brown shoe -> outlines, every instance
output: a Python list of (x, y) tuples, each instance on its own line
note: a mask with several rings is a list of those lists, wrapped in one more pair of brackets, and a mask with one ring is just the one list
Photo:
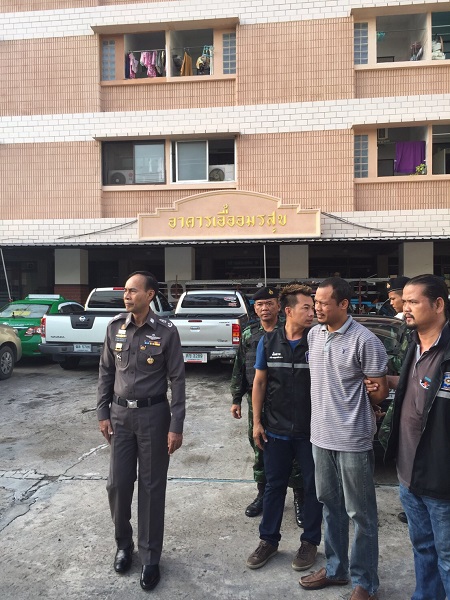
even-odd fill
[(376, 594), (372, 595), (370, 595), (368, 591), (366, 589), (359, 585), (357, 585), (353, 590), (349, 600), (376, 600), (377, 597)]
[(277, 553), (278, 549), (277, 547), (272, 545), (266, 541), (262, 540), (256, 549), (249, 557), (246, 564), (248, 568), (253, 569), (257, 569), (263, 567), (267, 563), (269, 559)]
[(322, 589), (329, 586), (334, 586), (345, 585), (348, 583), (348, 579), (327, 578), (326, 573), (326, 568), (321, 568), (320, 570), (307, 576), (302, 577), (298, 583), (305, 589), (310, 590), (315, 590)]
[(315, 563), (317, 552), (317, 546), (306, 541), (302, 541), (301, 545), (294, 558), (292, 562), (292, 568), (297, 571), (301, 571), (305, 570), (309, 568)]

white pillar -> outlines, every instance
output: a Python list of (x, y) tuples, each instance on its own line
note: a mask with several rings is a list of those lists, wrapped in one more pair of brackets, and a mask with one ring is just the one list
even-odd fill
[(191, 247), (186, 246), (184, 247), (165, 247), (165, 281), (186, 280), (190, 280), (195, 278), (195, 250)]
[(408, 277), (411, 277), (426, 273), (433, 274), (434, 270), (434, 251), (433, 242), (405, 242), (400, 246), (399, 261), (399, 271), (398, 275), (404, 275)]
[(280, 245), (280, 278), (287, 279), (301, 279), (309, 277), (309, 248), (307, 244), (295, 245), (289, 245)]
[(88, 285), (88, 251), (80, 249), (55, 249), (55, 285), (64, 285), (66, 284), (73, 285), (79, 284), (84, 285)]

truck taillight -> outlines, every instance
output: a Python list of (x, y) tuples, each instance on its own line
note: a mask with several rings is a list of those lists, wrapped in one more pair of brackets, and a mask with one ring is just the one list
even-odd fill
[(240, 342), (241, 332), (241, 328), (239, 324), (232, 324), (232, 343), (235, 344), (239, 344)]
[(44, 315), (41, 319), (40, 332), (41, 338), (45, 338), (45, 337), (46, 317)]

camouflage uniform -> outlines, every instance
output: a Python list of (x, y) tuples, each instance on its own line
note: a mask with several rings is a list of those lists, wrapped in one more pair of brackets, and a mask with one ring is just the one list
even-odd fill
[[(249, 442), (254, 452), (255, 457), (253, 466), (254, 482), (265, 485), (266, 481), (264, 471), (263, 452), (255, 445), (253, 437), (252, 387), (255, 374), (254, 366), (256, 357), (256, 350), (260, 339), (265, 334), (265, 330), (259, 322), (253, 322), (244, 329), (242, 334), (240, 346), (237, 353), (234, 364), (230, 388), (233, 400), (233, 404), (241, 405), (243, 396), (246, 395), (248, 404), (248, 436)], [(289, 486), (295, 489), (303, 488), (301, 473), (297, 464), (294, 460)], [(280, 320), (275, 327), (275, 329), (279, 326)]]

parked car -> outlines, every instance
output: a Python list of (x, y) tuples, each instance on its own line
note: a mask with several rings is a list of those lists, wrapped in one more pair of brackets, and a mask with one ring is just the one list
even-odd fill
[(21, 341), (23, 356), (41, 356), (38, 346), (41, 342), (41, 320), (44, 315), (51, 314), (75, 314), (82, 313), (84, 309), (82, 305), (75, 301), (66, 299), (60, 295), (50, 294), (45, 295), (41, 294), (30, 294), (24, 299), (11, 302), (3, 307), (0, 312), (0, 323), (9, 325), (16, 330)]
[(22, 355), (22, 348), (20, 339), (14, 329), (7, 325), (0, 325), (0, 381), (9, 378), (12, 374), (15, 365)]

